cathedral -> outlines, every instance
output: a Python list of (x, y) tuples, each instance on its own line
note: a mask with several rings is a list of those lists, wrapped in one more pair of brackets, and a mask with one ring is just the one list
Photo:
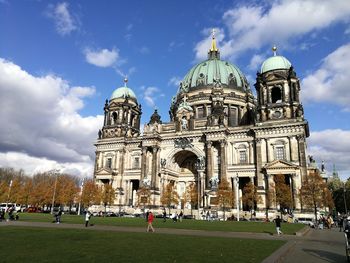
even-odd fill
[[(243, 187), (250, 182), (255, 185), (261, 201), (256, 204), (256, 211), (275, 210), (279, 208), (277, 204), (268, 200), (269, 188), (273, 189), (275, 175), (283, 175), (286, 183), (290, 188), (295, 212), (301, 209), (298, 192), (307, 173), (306, 148), (306, 139), (309, 135), (308, 123), (304, 118), (303, 108), (300, 98), (300, 82), (290, 61), (286, 58), (276, 54), (276, 47), (273, 48), (273, 55), (264, 61), (259, 72), (257, 72), (255, 85), (256, 97), (254, 96), (245, 76), (237, 66), (220, 58), (220, 53), (213, 34), (207, 59), (191, 68), (181, 82), (176, 95), (172, 98), (169, 111), (170, 122), (163, 122), (156, 109), (141, 131), (140, 123), (142, 110), (135, 94), (129, 86), (126, 78), (124, 86), (114, 90), (109, 100), (105, 102), (103, 127), (98, 133), (94, 174), (94, 179), (98, 185), (111, 184), (116, 191), (115, 205), (127, 210), (139, 205), (137, 201), (137, 190), (142, 187), (150, 188), (151, 198), (150, 206), (156, 209), (162, 206), (160, 198), (167, 185), (172, 184), (181, 198), (189, 185), (195, 183), (198, 194), (198, 210), (215, 207), (217, 185), (223, 180), (227, 180), (233, 192), (237, 191), (241, 200)], [(176, 209), (187, 209), (190, 205), (180, 201)], [(244, 208), (242, 202), (238, 202), (231, 209)]]

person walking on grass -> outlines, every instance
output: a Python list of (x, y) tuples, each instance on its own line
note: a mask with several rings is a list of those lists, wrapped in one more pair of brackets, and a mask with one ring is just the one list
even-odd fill
[(150, 229), (152, 232), (156, 232), (155, 231), (152, 225), (154, 218), (153, 213), (150, 211), (148, 214), (148, 221), (147, 232), (150, 232)]
[(88, 227), (90, 218), (91, 216), (91, 214), (88, 210), (85, 215), (85, 227)]
[(166, 211), (164, 208), (163, 213), (163, 222), (166, 222)]
[(281, 230), (281, 223), (282, 221), (278, 215), (277, 218), (275, 220), (277, 235), (283, 234)]

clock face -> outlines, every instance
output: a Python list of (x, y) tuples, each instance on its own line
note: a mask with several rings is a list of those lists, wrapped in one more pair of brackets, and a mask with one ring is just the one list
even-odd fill
[(273, 113), (273, 117), (277, 119), (277, 118), (281, 118), (282, 114), (281, 111), (277, 110)]

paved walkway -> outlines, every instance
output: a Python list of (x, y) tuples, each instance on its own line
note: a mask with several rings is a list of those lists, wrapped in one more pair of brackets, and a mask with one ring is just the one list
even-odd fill
[[(251, 233), (229, 232), (215, 231), (193, 230), (181, 229), (157, 228), (155, 233), (179, 235), (224, 237), (231, 238), (257, 239), (272, 240), (285, 240), (288, 242), (262, 262), (267, 263), (278, 262), (285, 263), (295, 262), (302, 263), (332, 262), (337, 263), (346, 262), (345, 249), (345, 243), (344, 234), (335, 229), (329, 230), (317, 230), (311, 229), (301, 236), (287, 235), (280, 236), (263, 233)], [(10, 221), (6, 222), (0, 222), (0, 227), (11, 226), (41, 227), (46, 228), (77, 229), (84, 229), (88, 231), (104, 231), (127, 232), (145, 232), (146, 228), (136, 227), (109, 226), (105, 225), (95, 225), (87, 228), (83, 225), (73, 224), (57, 224), (41, 222)]]

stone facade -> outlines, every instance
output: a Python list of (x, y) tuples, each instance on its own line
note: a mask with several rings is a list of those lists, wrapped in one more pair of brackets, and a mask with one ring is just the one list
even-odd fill
[(96, 144), (96, 159), (94, 177), (98, 184), (112, 184), (117, 191), (117, 197), (115, 204), (125, 208), (137, 206), (136, 191), (142, 186), (147, 186), (151, 191), (151, 206), (160, 207), (160, 196), (168, 183), (174, 184), (181, 198), (188, 184), (195, 182), (199, 192), (200, 208), (212, 206), (212, 200), (215, 196), (214, 185), (226, 178), (235, 192), (237, 176), (240, 197), (243, 188), (248, 182), (252, 182), (257, 186), (262, 202), (257, 204), (256, 210), (276, 209), (276, 203), (266, 201), (269, 188), (274, 186), (274, 176), (281, 173), (292, 190), (294, 209), (301, 209), (297, 196), (303, 179), (307, 175), (306, 152), (306, 139), (309, 135), (308, 124), (304, 118), (303, 109), (299, 96), (300, 88), (299, 80), (292, 66), (277, 66), (265, 72), (263, 68), (257, 75), (255, 86), (257, 98), (254, 97), (244, 76), (236, 66), (221, 60), (213, 38), (214, 43), (208, 54), (208, 60), (196, 65), (185, 77), (172, 101), (169, 113), (170, 122), (162, 122), (157, 110), (151, 117), (149, 123), (145, 125), (141, 135), (140, 129), (141, 107), (134, 96), (126, 94), (112, 97), (104, 106), (105, 115), (104, 124)]

